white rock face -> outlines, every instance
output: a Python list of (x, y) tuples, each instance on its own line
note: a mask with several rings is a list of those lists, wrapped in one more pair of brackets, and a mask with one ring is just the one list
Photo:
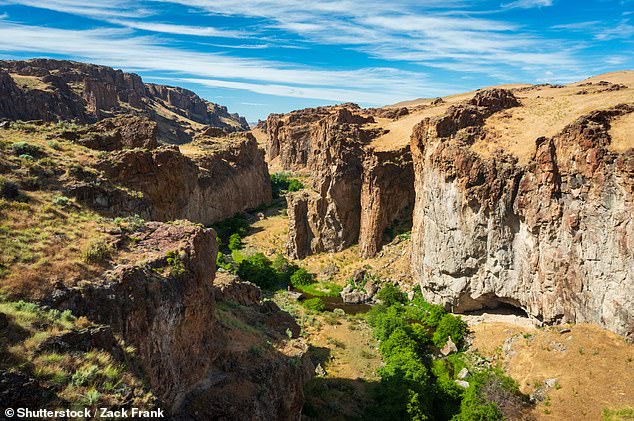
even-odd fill
[(552, 139), (539, 139), (536, 154), (527, 165), (521, 166), (511, 157), (500, 154), (485, 160), (471, 151), (465, 138), (481, 128), (467, 127), (468, 133), (459, 130), (450, 135), (440, 136), (440, 120), (427, 120), (417, 127), (412, 138), (416, 197), (412, 243), (412, 267), (415, 278), (420, 282), (426, 299), (458, 312), (509, 304), (523, 309), (530, 315), (545, 322), (592, 322), (634, 339), (634, 151), (618, 154), (608, 150), (610, 118), (634, 112), (634, 106), (621, 106), (608, 111), (596, 112), (578, 120)]

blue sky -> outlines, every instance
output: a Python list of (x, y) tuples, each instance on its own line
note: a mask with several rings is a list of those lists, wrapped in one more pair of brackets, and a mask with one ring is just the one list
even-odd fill
[(482, 1), (443, 0), (234, 0), (101, 0), (0, 0), (0, 57), (5, 59), (39, 57), (65, 58), (102, 64), (138, 73), (147, 81), (188, 87), (205, 98), (224, 105), (254, 121), (273, 112), (284, 112), (298, 108), (351, 101), (366, 106), (378, 106), (419, 97), (434, 97), (490, 85), (517, 82), (570, 82), (608, 71), (634, 68), (634, 0), (510, 0)]

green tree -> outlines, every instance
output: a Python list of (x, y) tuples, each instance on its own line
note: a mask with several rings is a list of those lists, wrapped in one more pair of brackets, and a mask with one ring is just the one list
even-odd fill
[(311, 284), (315, 282), (314, 275), (309, 272), (304, 268), (300, 268), (293, 273), (290, 278), (291, 285), (296, 287), (305, 286)]

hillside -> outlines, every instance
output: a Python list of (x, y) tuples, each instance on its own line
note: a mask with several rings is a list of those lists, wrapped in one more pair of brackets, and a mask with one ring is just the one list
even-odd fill
[(131, 114), (148, 117), (158, 123), (158, 140), (167, 143), (184, 143), (190, 141), (195, 133), (210, 127), (220, 128), (228, 132), (249, 130), (249, 126), (245, 119), (236, 114), (230, 114), (226, 107), (206, 101), (191, 91), (182, 88), (146, 83), (136, 74), (127, 73), (104, 66), (62, 60), (32, 59), (24, 61), (0, 61), (0, 118), (20, 120), (42, 120), (46, 121), (71, 120), (81, 123), (91, 123), (101, 119), (123, 114)]

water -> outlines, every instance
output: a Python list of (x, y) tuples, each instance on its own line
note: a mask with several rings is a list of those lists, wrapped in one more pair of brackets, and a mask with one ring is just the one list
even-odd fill
[(339, 296), (334, 297), (330, 296), (317, 296), (310, 294), (304, 292), (293, 288), (292, 291), (302, 293), (305, 299), (315, 298), (319, 298), (323, 301), (325, 305), (326, 311), (332, 311), (337, 308), (342, 309), (347, 314), (355, 314), (366, 313), (373, 307), (369, 304), (350, 304), (344, 303), (341, 297)]

